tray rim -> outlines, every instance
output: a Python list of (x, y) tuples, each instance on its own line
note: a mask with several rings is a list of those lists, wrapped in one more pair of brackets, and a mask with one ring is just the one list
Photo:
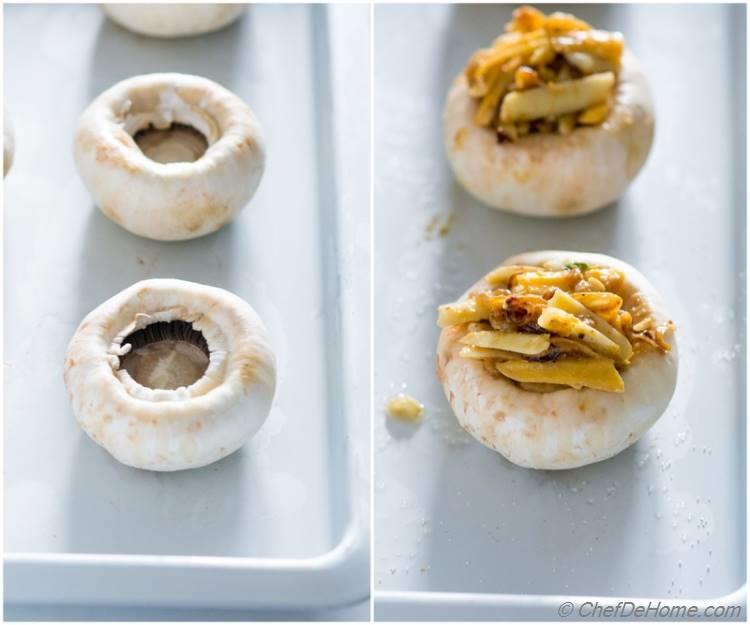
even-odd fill
[[(364, 599), (369, 591), (369, 571), (365, 531), (355, 514), (340, 542), (324, 554), (308, 558), (263, 558), (216, 556), (172, 556), (124, 554), (8, 553), (4, 557), (5, 604), (57, 604), (61, 605), (92, 604), (88, 582), (96, 577), (98, 586), (96, 604), (197, 607), (218, 606), (225, 608), (317, 608), (338, 606)], [(45, 588), (44, 596), (21, 589)], [(244, 586), (242, 598), (232, 594), (237, 586)], [(232, 576), (232, 584), (221, 584), (224, 576)], [(182, 590), (188, 586), (192, 589), (188, 596)], [(210, 589), (210, 600), (208, 594), (195, 589)], [(109, 579), (100, 578), (105, 569)]]
[[(580, 595), (542, 595), (401, 591), (377, 591), (374, 595), (375, 621), (424, 620), (452, 621), (457, 620), (467, 620), (467, 611), (472, 612), (469, 621), (521, 620), (557, 620), (561, 618), (556, 609), (563, 603), (568, 601), (578, 605), (584, 602), (596, 602), (603, 606), (615, 606), (620, 602), (632, 602), (640, 605), (658, 602), (702, 609), (714, 605), (739, 605), (741, 609), (740, 618), (724, 620), (745, 620), (747, 609), (747, 582), (743, 582), (739, 587), (726, 594), (707, 599), (694, 600), (671, 597), (642, 598), (638, 597), (611, 597)], [(697, 616), (694, 620), (714, 620), (704, 616)], [(386, 611), (386, 616), (378, 613)]]
[[(370, 595), (369, 519), (366, 513), (370, 495), (358, 488), (357, 453), (347, 446), (342, 460), (349, 470), (350, 478), (346, 485), (347, 512), (339, 540), (327, 551), (311, 557), (295, 558), (85, 553), (61, 553), (3, 552), (4, 605), (91, 605), (212, 608), (291, 609), (337, 607), (367, 599)], [(335, 26), (332, 19), (333, 4), (313, 4), (306, 7), (309, 12), (318, 88), (313, 98), (316, 109), (329, 112), (340, 105), (335, 99), (330, 58)], [(321, 142), (332, 155), (327, 183), (334, 199), (330, 208), (337, 230), (320, 251), (340, 265), (339, 227), (343, 202), (338, 157), (334, 145), (335, 119), (324, 122), (324, 129), (317, 129), (316, 153), (321, 151)], [(326, 335), (333, 329), (340, 336), (334, 351), (343, 376), (347, 376), (345, 343), (354, 330), (341, 321), (343, 311), (349, 308), (337, 275), (323, 283), (324, 293), (335, 291), (337, 306), (331, 313), (335, 320), (326, 324)], [(348, 434), (356, 429), (355, 410), (348, 383), (339, 387), (338, 409)], [(92, 583), (96, 588), (96, 600), (91, 598)]]

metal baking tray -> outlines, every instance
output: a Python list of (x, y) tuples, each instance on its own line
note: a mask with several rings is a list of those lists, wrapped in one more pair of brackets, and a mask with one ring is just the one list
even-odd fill
[[(579, 604), (588, 596), (612, 604), (624, 598), (744, 604), (746, 575), (745, 324), (746, 211), (745, 162), (745, 6), (623, 5), (560, 6), (605, 29), (622, 31), (649, 76), (657, 111), (655, 144), (642, 172), (618, 203), (590, 216), (569, 220), (543, 221), (496, 212), (474, 201), (454, 182), (441, 145), (441, 110), (447, 89), (474, 49), (488, 44), (504, 27), (513, 5), (386, 5), (375, 7), (375, 337), (375, 617), (380, 620), (452, 620), (555, 619), (564, 600)], [(662, 292), (677, 322), (681, 359), (677, 392), (666, 414), (639, 443), (610, 460), (574, 471), (548, 472), (520, 469), (476, 442), (460, 429), (435, 378), (436, 305), (454, 300), (481, 275), (512, 254), (535, 249), (563, 249), (601, 252), (620, 257), (641, 269)], [(426, 404), (425, 422), (415, 428), (388, 421), (382, 408), (388, 397), (404, 388)]]
[[(5, 298), (5, 605), (50, 604), (310, 609), (362, 600), (369, 594), (369, 381), (367, 368), (358, 364), (369, 355), (366, 328), (368, 281), (368, 164), (367, 153), (343, 139), (343, 129), (360, 140), (368, 136), (369, 107), (342, 98), (342, 86), (367, 89), (368, 9), (361, 6), (338, 11), (311, 5), (250, 5), (240, 21), (211, 35), (168, 41), (140, 37), (109, 23), (94, 5), (5, 5), (5, 101), (15, 126), (17, 150), (4, 192)], [(150, 277), (174, 277), (223, 287), (250, 301), (268, 325), (279, 362), (278, 391), (272, 414), (257, 436), (239, 452), (207, 468), (170, 474), (139, 471), (118, 464), (77, 428), (61, 377), (65, 346), (85, 313), (133, 282)], [(97, 94), (124, 77), (156, 71), (195, 73), (215, 80), (246, 99), (263, 125), (268, 147), (267, 169), (257, 195), (235, 221), (214, 235), (184, 243), (160, 243), (132, 236), (97, 211), (74, 168), (71, 145), (78, 115)]]

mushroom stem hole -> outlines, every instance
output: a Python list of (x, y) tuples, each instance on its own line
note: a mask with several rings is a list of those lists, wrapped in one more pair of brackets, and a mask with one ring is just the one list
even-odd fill
[(189, 125), (178, 123), (173, 123), (168, 127), (163, 129), (157, 128), (151, 125), (135, 133), (133, 138), (143, 154), (153, 161), (165, 164), (180, 162), (195, 162), (203, 156), (209, 147), (209, 143), (207, 139), (201, 132)]
[(128, 335), (123, 341), (123, 345), (131, 345), (130, 351), (120, 359), (120, 368), (126, 370), (134, 380), (143, 386), (154, 389), (174, 389), (191, 385), (203, 376), (208, 367), (210, 356), (208, 344), (202, 333), (194, 329), (191, 323), (179, 320), (164, 322), (155, 322)]

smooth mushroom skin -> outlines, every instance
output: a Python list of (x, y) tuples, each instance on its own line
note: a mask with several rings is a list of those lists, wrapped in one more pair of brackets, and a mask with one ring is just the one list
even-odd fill
[[(122, 463), (133, 467), (157, 471), (172, 471), (204, 466), (231, 454), (253, 436), (267, 418), (275, 390), (276, 368), (266, 329), (256, 312), (240, 298), (221, 289), (173, 279), (153, 279), (136, 283), (100, 305), (83, 320), (70, 342), (64, 361), (64, 378), (77, 422), (89, 436)], [(130, 349), (122, 341), (134, 332), (156, 321), (186, 320), (205, 338), (210, 354), (208, 367), (203, 376), (189, 386), (172, 390), (147, 388), (135, 381), (121, 364), (121, 359)]]
[[(80, 118), (74, 141), (74, 157), (80, 175), (97, 205), (105, 215), (134, 234), (158, 240), (182, 240), (195, 238), (214, 232), (234, 218), (250, 199), (259, 185), (265, 162), (265, 149), (260, 126), (252, 111), (240, 98), (212, 81), (196, 76), (172, 73), (137, 76), (118, 83), (97, 97)], [(159, 163), (142, 153), (134, 137), (151, 126), (162, 129), (169, 128), (172, 123), (196, 129), (206, 140), (209, 148), (194, 162)]]
[(654, 112), (649, 86), (633, 54), (625, 49), (619, 73), (614, 104), (608, 117), (601, 125), (588, 127), (579, 126), (569, 135), (546, 133), (527, 135), (514, 142), (499, 143), (495, 131), (475, 125), (473, 118), (478, 103), (468, 95), (467, 81), (463, 73), (456, 78), (447, 96), (443, 117), (443, 137), (449, 161), (460, 184), (477, 199), (493, 208), (536, 217), (569, 217), (591, 212), (610, 204), (622, 194), (644, 164), (652, 144), (654, 132)]
[(133, 32), (153, 37), (172, 38), (201, 34), (216, 31), (235, 21), (245, 8), (243, 4), (103, 4), (102, 9), (109, 18), (119, 25)]
[(12, 165), (13, 160), (15, 143), (13, 129), (7, 115), (4, 115), (3, 146), (3, 175), (6, 176)]
[[(455, 415), (463, 428), (484, 445), (500, 453), (511, 462), (523, 467), (538, 469), (571, 469), (610, 458), (636, 442), (658, 419), (666, 409), (675, 390), (678, 366), (678, 354), (674, 333), (666, 338), (672, 349), (666, 353), (650, 350), (637, 354), (621, 374), (625, 384), (624, 393), (613, 393), (585, 388), (580, 390), (568, 389), (547, 393), (529, 392), (502, 377), (494, 377), (484, 369), (480, 361), (459, 357), (460, 339), (466, 331), (463, 327), (453, 326), (442, 330), (437, 347), (437, 374)], [(619, 269), (625, 276), (625, 288), (630, 294), (639, 292), (645, 297), (655, 322), (660, 325), (669, 319), (660, 297), (645, 277), (627, 263), (604, 255), (563, 251), (542, 251), (517, 255), (506, 260), (501, 265), (539, 265), (545, 261), (582, 262)], [(489, 288), (483, 278), (462, 295), (462, 301), (472, 292)]]

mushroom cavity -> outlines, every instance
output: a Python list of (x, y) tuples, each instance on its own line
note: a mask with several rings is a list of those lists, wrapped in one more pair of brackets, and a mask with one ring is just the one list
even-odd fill
[(159, 240), (185, 240), (213, 232), (235, 217), (255, 193), (264, 169), (265, 153), (260, 127), (252, 111), (238, 97), (217, 84), (202, 77), (179, 74), (152, 74), (132, 78), (117, 84), (100, 95), (81, 116), (75, 138), (74, 152), (77, 168), (97, 205), (109, 218), (135, 234)]
[(275, 386), (275, 365), (266, 330), (257, 314), (246, 302), (224, 290), (179, 280), (156, 279), (139, 282), (100, 305), (85, 318), (70, 341), (65, 360), (65, 380), (76, 419), (86, 433), (122, 463), (139, 468), (166, 471), (197, 467), (212, 463), (235, 451), (254, 435), (269, 413)]
[(136, 133), (134, 139), (142, 153), (152, 160), (160, 163), (193, 162), (199, 159), (209, 147), (206, 139), (200, 132), (189, 126), (181, 124), (172, 124), (167, 128), (161, 129), (151, 126)]
[(130, 345), (130, 349), (120, 360), (120, 367), (126, 370), (133, 379), (143, 386), (153, 389), (173, 389), (190, 386), (204, 376), (209, 364), (210, 354), (207, 343), (201, 332), (195, 330), (191, 323), (179, 320), (155, 322), (127, 336), (123, 341), (123, 345)]

